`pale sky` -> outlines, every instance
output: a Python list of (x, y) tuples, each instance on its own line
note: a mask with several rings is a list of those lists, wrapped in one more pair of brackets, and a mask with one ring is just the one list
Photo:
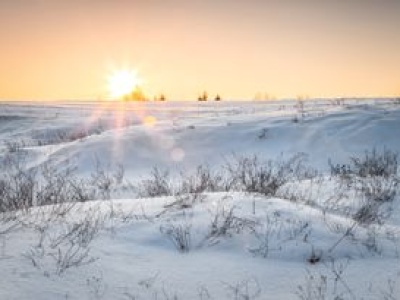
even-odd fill
[(147, 94), (165, 93), (168, 99), (195, 99), (205, 89), (211, 95), (218, 93), (225, 99), (252, 99), (257, 92), (267, 93), (279, 98), (306, 95), (313, 97), (342, 97), (400, 96), (400, 1), (394, 0), (270, 0), (55, 0), (0, 0), (0, 100), (19, 99), (31, 100), (42, 99), (95, 99), (107, 96), (107, 75), (113, 70), (128, 68), (137, 70)]

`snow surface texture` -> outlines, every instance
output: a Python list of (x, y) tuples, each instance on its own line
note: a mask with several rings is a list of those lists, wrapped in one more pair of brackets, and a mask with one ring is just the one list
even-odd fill
[[(49, 164), (58, 170), (72, 168), (75, 176), (97, 184), (111, 173), (112, 188), (102, 193), (93, 193), (91, 201), (50, 205), (0, 213), (0, 299), (400, 299), (400, 203), (398, 187), (398, 172), (387, 176), (361, 178), (345, 172), (332, 177), (332, 166), (347, 164), (351, 157), (363, 157), (368, 150), (400, 152), (400, 105), (390, 99), (379, 100), (242, 102), (191, 103), (187, 102), (140, 103), (50, 103), (46, 104), (0, 103), (0, 161), (5, 166), (10, 159), (23, 162), (25, 170), (40, 170)], [(138, 191), (155, 167), (170, 171), (171, 185), (179, 183), (181, 173), (190, 174), (201, 164), (208, 165), (211, 171), (221, 171), (235, 157), (256, 157), (262, 160), (288, 159), (299, 153), (305, 153), (307, 165), (319, 171), (318, 175), (287, 180), (272, 194), (245, 192), (239, 189), (211, 192), (180, 193), (152, 198), (138, 198)], [(8, 168), (0, 169), (0, 180), (6, 178)], [(385, 200), (370, 199), (373, 192)]]

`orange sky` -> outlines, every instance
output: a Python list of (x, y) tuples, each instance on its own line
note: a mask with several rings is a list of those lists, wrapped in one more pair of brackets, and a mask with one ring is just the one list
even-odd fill
[(211, 94), (220, 93), (223, 98), (250, 99), (258, 92), (268, 93), (277, 97), (295, 97), (300, 94), (314, 97), (367, 96), (395, 96), (400, 94), (400, 1), (394, 0), (371, 1), (367, 0), (338, 1), (318, 0), (248, 0), (69, 0), (0, 0), (0, 99), (95, 99), (107, 96), (106, 78), (110, 70), (129, 67), (137, 69), (144, 82), (142, 87), (150, 95), (163, 92), (170, 99), (196, 99), (201, 91), (206, 90)]

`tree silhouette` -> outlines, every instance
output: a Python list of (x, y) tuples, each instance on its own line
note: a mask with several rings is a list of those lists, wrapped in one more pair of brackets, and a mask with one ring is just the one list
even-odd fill
[(198, 98), (198, 101), (207, 101), (208, 99), (208, 94), (205, 90)]
[(125, 96), (124, 95), (124, 100), (127, 101), (146, 101), (147, 99), (147, 98), (143, 91), (140, 87), (136, 87), (131, 93)]

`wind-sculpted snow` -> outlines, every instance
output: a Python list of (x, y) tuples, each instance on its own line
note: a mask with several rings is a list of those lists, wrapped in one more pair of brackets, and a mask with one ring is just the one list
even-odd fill
[(28, 153), (41, 156), (38, 161), (43, 162), (48, 157), (60, 156), (74, 159), (83, 173), (91, 169), (94, 157), (100, 158), (105, 165), (123, 163), (131, 176), (139, 176), (154, 166), (167, 167), (192, 168), (197, 165), (206, 162), (212, 165), (227, 156), (254, 153), (264, 157), (273, 158), (281, 154), (288, 156), (301, 152), (308, 154), (313, 165), (324, 169), (329, 158), (341, 162), (349, 156), (359, 154), (372, 147), (386, 147), (395, 150), (400, 150), (398, 139), (400, 131), (400, 107), (387, 100), (365, 101), (348, 101), (339, 106), (327, 101), (305, 103), (304, 116), (300, 115), (296, 103), (288, 101), (267, 103), (244, 102), (198, 103), (183, 102), (157, 103), (76, 103), (29, 105), (30, 106), (8, 104), (3, 110), (14, 116), (25, 117), (19, 123), (14, 120), (3, 121), (2, 127), (7, 127), (7, 131), (0, 130), (2, 144), (9, 142), (19, 143)]
[(102, 102), (0, 103), (0, 299), (400, 299), (400, 173), (398, 160), (400, 149), (400, 105), (390, 99), (364, 100), (321, 100), (311, 101), (231, 102), (160, 102), (136, 103)]

